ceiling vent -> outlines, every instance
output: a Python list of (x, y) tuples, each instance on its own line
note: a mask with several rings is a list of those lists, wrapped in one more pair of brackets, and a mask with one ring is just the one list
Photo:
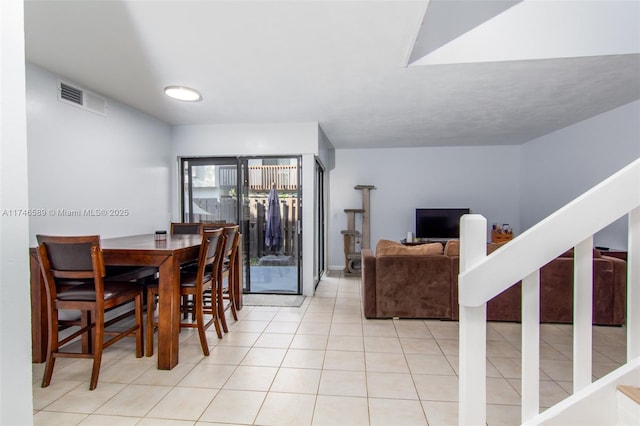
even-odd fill
[(59, 101), (64, 102), (101, 115), (106, 115), (107, 107), (106, 99), (102, 97), (64, 82), (59, 82), (58, 97)]

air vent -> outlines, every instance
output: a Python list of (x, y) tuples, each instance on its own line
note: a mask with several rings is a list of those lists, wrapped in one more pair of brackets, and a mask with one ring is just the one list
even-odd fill
[(107, 107), (106, 99), (93, 93), (87, 91), (61, 81), (59, 84), (58, 99), (61, 101), (101, 115), (106, 115)]
[(60, 95), (61, 99), (81, 105), (83, 105), (83, 91), (79, 89), (64, 83), (60, 83)]

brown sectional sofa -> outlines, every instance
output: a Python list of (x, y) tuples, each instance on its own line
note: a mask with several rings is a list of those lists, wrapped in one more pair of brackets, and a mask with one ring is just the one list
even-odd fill
[[(362, 250), (362, 299), (365, 318), (428, 318), (458, 320), (458, 282), (459, 260), (458, 241), (451, 241), (444, 247), (439, 242), (417, 246), (404, 246), (396, 242), (381, 240), (376, 247), (376, 256), (371, 249)], [(594, 249), (593, 271), (594, 283), (593, 323), (600, 325), (621, 325), (625, 323), (626, 261), (603, 255)], [(540, 269), (541, 316), (541, 323), (571, 323), (573, 312), (573, 251), (568, 251)], [(495, 321), (521, 321), (521, 285), (518, 283), (487, 303), (487, 319)], [(488, 244), (489, 254), (502, 244)]]

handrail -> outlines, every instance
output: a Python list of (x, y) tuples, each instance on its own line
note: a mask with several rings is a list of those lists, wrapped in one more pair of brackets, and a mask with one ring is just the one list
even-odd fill
[(486, 424), (486, 302), (522, 279), (522, 422), (529, 420), (539, 413), (539, 272), (540, 268), (571, 247), (575, 247), (574, 290), (574, 393), (591, 382), (591, 344), (592, 258), (593, 234), (623, 216), (628, 214), (629, 228), (627, 299), (627, 360), (640, 356), (640, 339), (632, 338), (640, 332), (640, 192), (640, 159), (638, 159), (548, 217), (490, 255), (486, 255), (487, 228), (486, 219), (479, 215), (464, 215), (461, 221), (459, 293), (460, 315), (460, 349), (459, 424)]
[(251, 190), (264, 190), (269, 191), (274, 184), (277, 190), (297, 190), (298, 186), (298, 168), (294, 165), (261, 165), (257, 166), (249, 166), (249, 186)]
[[(483, 258), (474, 266), (459, 274), (460, 305), (477, 306), (488, 301), (521, 279), (585, 239), (594, 234), (640, 205), (640, 159), (638, 159), (529, 229), (490, 255)], [(461, 253), (464, 249), (464, 235), (461, 231)], [(473, 285), (478, 282), (482, 282), (483, 286)]]

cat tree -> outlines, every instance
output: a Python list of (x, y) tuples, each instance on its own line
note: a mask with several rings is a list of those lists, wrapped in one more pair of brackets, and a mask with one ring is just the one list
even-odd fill
[[(361, 272), (361, 249), (370, 248), (370, 222), (369, 218), (370, 202), (370, 191), (377, 188), (372, 185), (356, 185), (354, 189), (362, 191), (362, 209), (343, 209), (347, 216), (347, 229), (341, 231), (343, 236), (345, 261), (344, 276), (359, 276)], [(361, 215), (361, 232), (356, 229), (356, 215)], [(358, 248), (358, 242), (360, 243)]]

